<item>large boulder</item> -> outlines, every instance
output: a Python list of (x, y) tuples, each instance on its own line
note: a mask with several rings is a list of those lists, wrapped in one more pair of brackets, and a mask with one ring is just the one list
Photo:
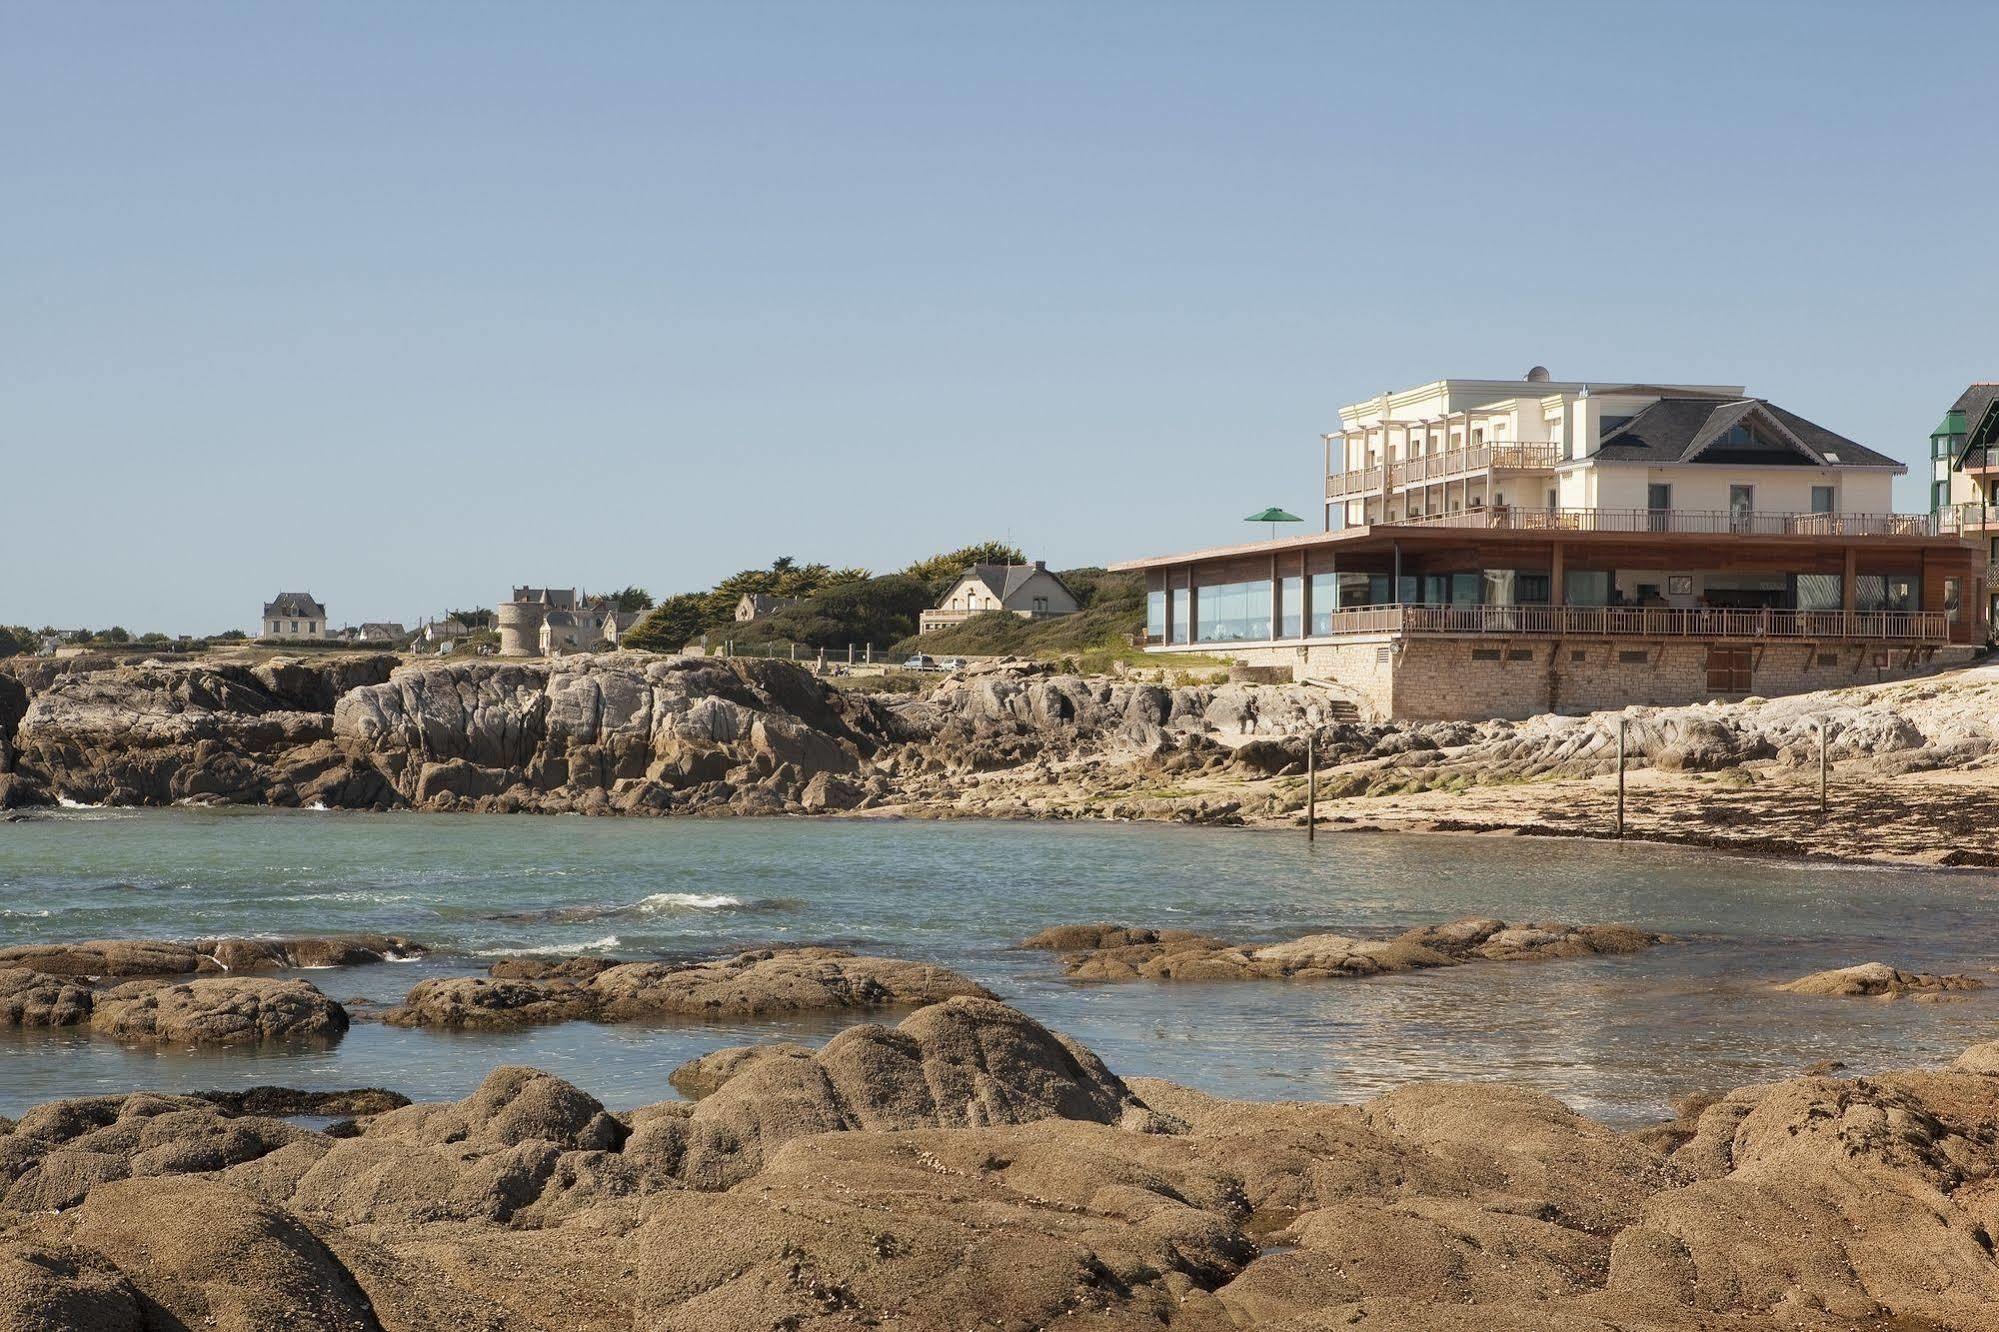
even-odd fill
[(1776, 986), (1778, 991), (1813, 996), (1892, 999), (1908, 995), (1928, 999), (1985, 988), (1985, 982), (1975, 977), (1954, 974), (1942, 975), (1904, 971), (1881, 962), (1870, 962), (1817, 972)]
[(461, 977), (422, 980), (408, 993), (402, 1003), (381, 1015), (384, 1022), (397, 1027), (433, 1027), (462, 1030), (506, 1030), (547, 1023), (594, 1018), (599, 1014), (596, 996), (588, 987), (568, 980)]
[(167, 941), (128, 939), (22, 945), (0, 948), (0, 967), (22, 968), (55, 975), (97, 977), (175, 976), (194, 973), (201, 968), (201, 953), (192, 945)]
[(16, 967), (0, 967), (0, 1027), (53, 1027), (78, 1025), (89, 1021), (94, 1001), (94, 992), (91, 986), (75, 979)]
[(285, 969), (322, 969), (418, 959), (429, 954), (426, 946), (400, 935), (360, 934), (264, 939), (230, 937), (195, 940), (193, 947), (201, 956), (204, 970), (217, 969), (231, 973)]
[(318, 1136), (281, 1120), (254, 1115), (236, 1116), (201, 1098), (134, 1093), (125, 1095), (77, 1098), (40, 1105), (26, 1113), (10, 1133), (0, 1137), (0, 1206), (20, 1212), (56, 1211), (74, 1206), (98, 1183), (135, 1176), (215, 1171), (253, 1161)]
[(930, 1127), (983, 1127), (1058, 1118), (1106, 1124), (1147, 1132), (1171, 1129), (1173, 1122), (1154, 1113), (1088, 1050), (994, 999), (960, 996), (920, 1009), (893, 1028), (870, 1024), (847, 1028), (815, 1053), (795, 1045), (778, 1045), (708, 1056), (682, 1085), (706, 1089), (686, 1121), (681, 1173), (695, 1187), (721, 1187), (754, 1174), (776, 1145), (809, 1133)]
[(74, 1246), (0, 1237), (0, 1332), (148, 1332), (148, 1321), (141, 1310), (139, 1297), (119, 1269), (100, 1254)]
[(956, 995), (991, 998), (989, 991), (956, 972), (936, 965), (856, 955), (842, 950), (812, 947), (745, 952), (730, 958), (694, 964), (633, 963), (607, 969), (589, 981), (604, 1015), (615, 1020), (667, 1015), (745, 1018), (934, 1003)]
[(350, 1021), (344, 1009), (306, 981), (292, 980), (216, 978), (169, 984), (156, 981), (131, 981), (97, 995), (91, 1021), (94, 1030), (121, 1039), (166, 1043), (234, 1045), (280, 1040), (336, 1038), (347, 1030)]
[(218, 1332), (384, 1332), (366, 1293), (334, 1253), (296, 1216), (221, 1182), (182, 1176), (117, 1181), (95, 1188), (64, 1226), (77, 1240), (109, 1258), (146, 1299), (176, 1321), (159, 1326), (213, 1329)]

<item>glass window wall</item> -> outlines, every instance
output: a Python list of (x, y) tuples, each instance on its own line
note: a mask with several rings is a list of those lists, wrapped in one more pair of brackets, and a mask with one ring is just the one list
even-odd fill
[(1171, 606), (1170, 637), (1173, 644), (1187, 644), (1190, 640), (1190, 626), (1192, 601), (1190, 589), (1183, 586), (1171, 588)]
[(1159, 644), (1166, 642), (1167, 618), (1167, 591), (1163, 588), (1155, 588), (1148, 591), (1146, 636), (1148, 643)]
[(1254, 641), (1270, 639), (1272, 622), (1272, 587), (1268, 577), (1251, 581), (1200, 586), (1197, 590), (1197, 635), (1200, 642)]

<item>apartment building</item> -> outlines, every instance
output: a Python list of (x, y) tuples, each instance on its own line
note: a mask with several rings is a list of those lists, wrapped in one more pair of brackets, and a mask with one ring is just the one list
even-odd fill
[(1125, 562), (1148, 575), (1147, 649), (1158, 653), (1209, 652), (1326, 681), (1376, 717), (1491, 717), (1807, 690), (1908, 674), (1968, 653), (1986, 637), (1986, 556), (1941, 516), (1892, 512), (1891, 483), (1905, 465), (1736, 386), (1556, 382), (1538, 367), (1521, 381), (1445, 379), (1349, 405), (1324, 440), (1326, 511), (1323, 533)]

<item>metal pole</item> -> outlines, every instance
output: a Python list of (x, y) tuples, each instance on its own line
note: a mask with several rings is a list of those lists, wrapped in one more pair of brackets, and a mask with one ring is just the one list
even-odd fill
[(1617, 791), (1616, 836), (1621, 839), (1625, 834), (1626, 780), (1625, 774), (1626, 762), (1626, 737), (1627, 719), (1620, 715), (1617, 736)]
[(1316, 756), (1316, 731), (1308, 732), (1307, 747), (1308, 773), (1308, 799), (1307, 828), (1308, 843), (1315, 842), (1316, 828), (1317, 777)]
[(1828, 757), (1826, 727), (1824, 718), (1820, 717), (1816, 719), (1819, 744), (1819, 787), (1818, 808), (1822, 819), (1826, 816), (1828, 807), (1827, 800)]

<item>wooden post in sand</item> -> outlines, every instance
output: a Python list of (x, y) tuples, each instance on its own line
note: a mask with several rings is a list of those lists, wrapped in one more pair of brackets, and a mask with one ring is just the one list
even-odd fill
[(1825, 720), (1822, 716), (1815, 719), (1818, 733), (1819, 767), (1819, 782), (1818, 805), (1819, 815), (1822, 820), (1826, 817), (1828, 809), (1827, 794), (1828, 768), (1828, 759), (1827, 736)]
[(1627, 719), (1620, 715), (1617, 736), (1617, 789), (1616, 836), (1621, 839), (1625, 835), (1626, 755), (1626, 735)]
[(1315, 842), (1316, 807), (1317, 793), (1316, 750), (1316, 730), (1307, 733), (1307, 754), (1308, 774), (1307, 829), (1308, 843)]

